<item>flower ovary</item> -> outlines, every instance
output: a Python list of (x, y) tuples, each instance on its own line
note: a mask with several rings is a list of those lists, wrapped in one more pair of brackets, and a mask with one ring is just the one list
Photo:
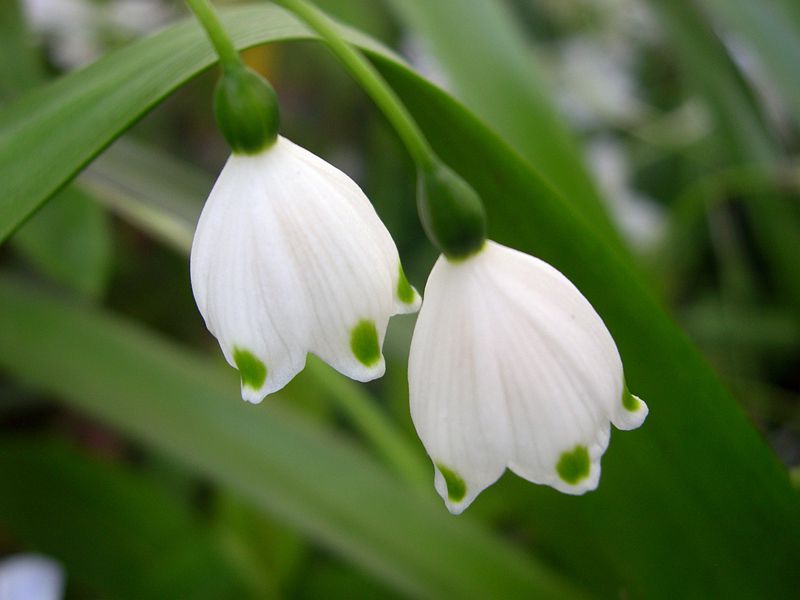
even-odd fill
[(214, 99), (214, 114), (220, 130), (234, 153), (245, 154), (256, 154), (271, 146), (277, 138), (279, 125), (279, 114), (277, 98), (274, 90), (266, 80), (253, 70), (243, 66), (225, 68), (216, 89)]

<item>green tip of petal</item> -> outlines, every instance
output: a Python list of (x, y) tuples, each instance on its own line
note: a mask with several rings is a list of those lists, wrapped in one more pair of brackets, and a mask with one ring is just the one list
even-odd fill
[(238, 348), (234, 348), (234, 361), (238, 370), (239, 370), (243, 387), (249, 387), (256, 390), (260, 389), (265, 382), (267, 371), (265, 364), (256, 357), (249, 351)]
[(413, 304), (416, 296), (415, 292), (406, 277), (403, 270), (402, 265), (399, 265), (399, 278), (396, 291), (398, 299), (405, 304)]
[(449, 500), (453, 502), (459, 502), (466, 496), (466, 485), (463, 479), (455, 472), (442, 464), (437, 464), (437, 468), (442, 475), (446, 484)]
[(557, 473), (562, 480), (570, 485), (574, 485), (587, 477), (590, 472), (590, 459), (588, 451), (585, 446), (578, 445), (573, 450), (562, 453), (560, 458), (556, 466)]
[(360, 321), (353, 329), (351, 333), (351, 349), (356, 359), (365, 366), (369, 367), (373, 366), (380, 361), (381, 355), (377, 331), (374, 321), (365, 319)]
[(630, 412), (634, 412), (638, 411), (641, 407), (641, 403), (639, 399), (635, 396), (630, 393), (626, 387), (623, 392), (622, 402), (623, 406), (626, 410)]

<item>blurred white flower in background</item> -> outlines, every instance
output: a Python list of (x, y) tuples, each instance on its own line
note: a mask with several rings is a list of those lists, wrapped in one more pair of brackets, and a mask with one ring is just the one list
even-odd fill
[(556, 102), (573, 128), (583, 132), (582, 141), (586, 158), (612, 216), (631, 243), (642, 250), (660, 241), (665, 225), (664, 211), (658, 203), (632, 188), (633, 166), (625, 146), (614, 138), (621, 131), (631, 133), (641, 142), (660, 147), (684, 146), (708, 133), (708, 124), (701, 106), (692, 103), (663, 114), (647, 104), (640, 88), (638, 71), (644, 50), (662, 39), (661, 27), (650, 8), (640, 0), (543, 0), (542, 7), (565, 29), (575, 32), (559, 40), (551, 49), (548, 65)]
[(53, 63), (62, 68), (70, 68), (82, 65), (94, 59), (100, 52), (100, 43), (96, 33), (94, 6), (83, 0), (25, 0), (24, 5), (25, 13), (31, 28), (35, 33), (45, 36), (51, 49)]
[(93, 61), (110, 46), (136, 36), (151, 32), (168, 22), (175, 15), (175, 9), (161, 0), (111, 0), (102, 4), (89, 0), (24, 0), (23, 9), (32, 30), (44, 38), (54, 65), (64, 69), (72, 69)]
[(661, 36), (661, 28), (657, 18), (647, 3), (642, 0), (538, 0), (538, 5), (553, 19), (563, 26), (582, 25), (589, 21), (613, 37), (628, 37), (643, 41), (654, 41)]
[(792, 129), (793, 121), (782, 93), (773, 80), (758, 53), (753, 50), (746, 41), (731, 34), (719, 35), (737, 66), (750, 84), (769, 124), (780, 135), (788, 137)]
[(63, 571), (59, 564), (46, 556), (35, 554), (17, 554), (6, 558), (0, 561), (0, 600), (58, 600), (63, 597), (65, 579)]
[(646, 1), (640, 0), (580, 0), (580, 3), (597, 11), (604, 24), (604, 28), (608, 35), (615, 37), (626, 37), (634, 41), (647, 43), (656, 41), (661, 37), (662, 31), (657, 18)]
[(113, 27), (120, 32), (127, 34), (133, 33), (138, 34), (147, 34), (157, 29), (166, 23), (175, 14), (173, 8), (167, 6), (160, 0), (115, 0), (104, 5), (104, 18), (107, 24)]
[(442, 89), (448, 91), (453, 91), (446, 71), (431, 50), (423, 36), (413, 30), (406, 30), (400, 44), (401, 53), (405, 56), (409, 64), (422, 76)]
[(588, 36), (574, 36), (561, 43), (558, 47), (554, 74), (557, 102), (573, 124), (586, 130), (604, 125), (629, 126), (641, 120), (646, 113), (646, 107), (637, 96), (637, 84), (632, 72), (636, 54), (627, 46), (616, 43), (608, 43), (601, 39)]
[(661, 239), (666, 225), (666, 215), (662, 206), (650, 198), (638, 192), (631, 187), (631, 168), (628, 157), (622, 145), (611, 137), (602, 136), (589, 141), (586, 146), (587, 160), (598, 184), (612, 216), (618, 224), (623, 233), (635, 247), (644, 249), (651, 247)]

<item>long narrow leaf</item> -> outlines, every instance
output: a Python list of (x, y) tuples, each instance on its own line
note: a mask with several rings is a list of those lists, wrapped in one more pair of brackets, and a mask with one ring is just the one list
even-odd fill
[[(757, 54), (765, 66), (776, 86), (782, 91), (796, 122), (800, 123), (800, 75), (797, 70), (800, 63), (800, 22), (791, 18), (788, 8), (784, 9), (779, 0), (762, 0), (755, 2), (748, 0), (702, 0), (701, 4), (707, 7), (710, 13), (737, 34), (741, 36)], [(796, 3), (793, 10), (800, 11)]]
[(524, 596), (558, 599), (579, 597), (570, 587), (465, 520), (455, 520), (441, 510), (439, 504), (406, 489), (372, 461), (323, 429), (275, 403), (255, 408), (240, 401), (235, 377), (229, 369), (180, 349), (132, 325), (55, 300), (8, 280), (0, 282), (0, 364), (4, 369), (165, 452), (233, 490), (409, 594), (419, 597), (479, 598)]
[(522, 156), (560, 191), (565, 199), (579, 210), (600, 234), (615, 243), (621, 243), (617, 232), (609, 219), (602, 200), (580, 154), (577, 143), (557, 112), (542, 71), (503, 1), (478, 0), (389, 0), (390, 4), (401, 18), (422, 35), (442, 65), (457, 97), (519, 152)]
[(0, 521), (19, 541), (53, 557), (64, 565), (70, 590), (82, 589), (98, 597), (129, 599), (190, 598), (253, 597), (222, 555), (209, 530), (200, 526), (179, 502), (144, 477), (88, 457), (62, 443), (38, 439), (25, 441), (2, 441), (0, 448)]
[[(86, 296), (95, 297), (101, 293), (107, 280), (111, 258), (110, 224), (104, 210), (83, 192), (73, 189), (65, 189), (25, 227), (20, 230), (14, 239), (15, 249), (46, 275)], [(25, 25), (18, 0), (8, 0), (0, 5), (0, 100), (5, 102), (28, 91), (45, 80), (45, 73), (32, 44), (33, 37)]]

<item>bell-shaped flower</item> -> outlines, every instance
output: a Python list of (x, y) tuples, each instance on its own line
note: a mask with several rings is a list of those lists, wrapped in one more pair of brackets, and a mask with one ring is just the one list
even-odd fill
[(412, 341), (409, 368), (411, 415), (420, 437), (435, 466), (435, 487), (452, 513), (461, 513), (480, 492), (497, 480), (507, 468), (526, 479), (572, 495), (596, 489), (600, 475), (600, 460), (609, 442), (610, 422), (620, 429), (633, 429), (642, 424), (648, 412), (646, 404), (626, 390), (621, 360), (612, 337), (598, 314), (571, 282), (552, 266), (531, 256), (489, 241), (476, 253), (459, 261), (440, 257), (430, 275)]
[(279, 136), (275, 142), (255, 154), (234, 153), (225, 165), (205, 205), (196, 230), (191, 255), (191, 278), (194, 297), (210, 331), (217, 337), (228, 363), (240, 370), (243, 399), (255, 403), (286, 385), (304, 366), (307, 353), (311, 351), (343, 374), (363, 382), (382, 376), (385, 368), (381, 348), (390, 315), (414, 312), (421, 300), (404, 276), (395, 244), (366, 196), (348, 176), (315, 155)]

